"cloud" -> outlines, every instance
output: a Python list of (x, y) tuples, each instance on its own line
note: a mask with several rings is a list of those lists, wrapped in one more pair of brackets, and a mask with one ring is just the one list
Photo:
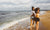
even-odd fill
[(0, 0), (0, 9), (5, 8), (10, 9), (8, 8), (13, 8), (17, 7), (18, 8), (22, 7), (26, 7), (26, 8), (31, 6), (31, 0)]
[(36, 3), (50, 3), (50, 0), (37, 0)]
[(37, 3), (39, 4), (34, 4), (35, 9), (36, 7), (40, 7), (40, 9), (50, 9), (50, 3)]
[(35, 7), (40, 7), (40, 9), (50, 9), (50, 0), (35, 0), (35, 3), (32, 5)]
[(0, 0), (0, 3), (5, 4), (3, 3), (7, 3), (10, 4), (8, 3), (19, 4), (25, 4), (30, 2), (32, 0)]
[(12, 9), (16, 9), (21, 10), (19, 9), (24, 10), (30, 10), (31, 8), (31, 6), (38, 7), (40, 7), (42, 9), (50, 9), (50, 0), (0, 0), (0, 9), (5, 9), (5, 10), (9, 9), (7, 10)]

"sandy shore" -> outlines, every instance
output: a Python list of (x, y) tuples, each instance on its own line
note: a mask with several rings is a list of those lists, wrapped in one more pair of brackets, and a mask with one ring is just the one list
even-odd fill
[[(50, 30), (50, 23), (49, 25), (50, 20), (50, 16), (48, 15), (50, 15), (50, 11), (46, 11), (46, 13), (45, 14), (40, 16), (40, 24), (39, 28), (40, 26), (39, 30)], [(30, 18), (25, 19), (27, 20), (14, 24), (14, 25), (9, 27), (5, 29), (2, 30), (29, 30), (30, 22)]]
[(50, 30), (50, 11), (46, 11), (46, 14), (45, 14), (41, 16), (39, 17), (41, 17), (41, 21), (43, 25), (48, 29), (46, 30)]
[[(2, 29), (5, 30), (30, 30), (30, 19), (28, 18), (27, 20), (14, 24), (14, 25), (7, 28)], [(39, 30), (46, 30), (46, 29), (40, 21), (40, 23), (39, 26), (40, 24)], [(35, 28), (32, 29), (35, 30)]]

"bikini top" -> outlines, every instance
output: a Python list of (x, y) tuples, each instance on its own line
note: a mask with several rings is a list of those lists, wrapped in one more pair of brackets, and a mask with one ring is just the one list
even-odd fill
[[(35, 11), (32, 11), (32, 15), (34, 12), (34, 15), (35, 15)], [(34, 18), (35, 16), (33, 16), (31, 17)]]
[(39, 12), (38, 14), (35, 14), (39, 16)]
[(38, 19), (39, 17), (39, 13), (35, 15)]

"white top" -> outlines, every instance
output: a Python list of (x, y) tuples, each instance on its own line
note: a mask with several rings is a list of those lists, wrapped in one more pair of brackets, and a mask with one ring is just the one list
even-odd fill
[[(35, 11), (32, 11), (32, 15), (34, 13), (35, 15)], [(34, 18), (33, 15), (32, 18)]]
[(34, 13), (35, 15), (35, 11), (32, 11), (32, 15)]

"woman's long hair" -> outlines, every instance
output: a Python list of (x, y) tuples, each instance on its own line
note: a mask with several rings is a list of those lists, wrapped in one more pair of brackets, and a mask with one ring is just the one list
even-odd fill
[(40, 8), (38, 6), (35, 10), (35, 13), (39, 12), (37, 11), (39, 10), (40, 12)]
[(34, 8), (32, 5), (32, 10), (33, 12), (33, 8)]

